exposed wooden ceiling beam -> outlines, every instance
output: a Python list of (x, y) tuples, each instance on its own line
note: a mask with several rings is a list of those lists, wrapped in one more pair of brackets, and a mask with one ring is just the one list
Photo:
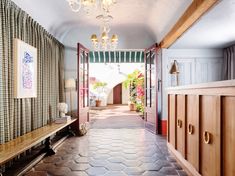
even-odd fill
[(160, 45), (161, 48), (168, 48), (183, 34), (202, 16), (214, 5), (221, 0), (193, 0), (193, 2), (192, 3), (181, 17), (171, 30), (164, 38), (161, 42)]

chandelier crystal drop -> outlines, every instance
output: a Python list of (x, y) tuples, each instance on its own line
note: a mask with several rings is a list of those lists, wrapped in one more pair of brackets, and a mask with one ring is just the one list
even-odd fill
[(104, 12), (107, 13), (109, 13), (110, 7), (117, 2), (115, 1), (117, 0), (67, 0), (67, 3), (68, 1), (70, 7), (73, 12), (79, 12), (82, 7), (88, 15), (90, 12), (98, 7)]
[(101, 8), (107, 13), (109, 13), (109, 10), (112, 5), (117, 3), (116, 0), (102, 0), (101, 4)]

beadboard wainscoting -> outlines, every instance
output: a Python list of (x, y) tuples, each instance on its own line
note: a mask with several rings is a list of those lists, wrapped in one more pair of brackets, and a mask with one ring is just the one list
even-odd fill
[(180, 72), (179, 75), (179, 86), (192, 84), (205, 83), (214, 81), (218, 81), (222, 80), (222, 73), (223, 53), (223, 49), (162, 49), (162, 67), (163, 73), (162, 77), (163, 81), (162, 83), (163, 95), (162, 105), (163, 109), (162, 115), (162, 119), (167, 119), (168, 114), (167, 113), (167, 94), (166, 89), (173, 86), (175, 80), (174, 76), (169, 74), (169, 70), (174, 60), (178, 62)]

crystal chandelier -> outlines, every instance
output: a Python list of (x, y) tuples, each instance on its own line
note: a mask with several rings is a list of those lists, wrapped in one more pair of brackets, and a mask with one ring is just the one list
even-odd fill
[(98, 18), (96, 19), (102, 19), (103, 22), (101, 28), (101, 36), (99, 40), (96, 34), (92, 34), (90, 39), (91, 39), (92, 44), (94, 49), (97, 50), (115, 50), (117, 48), (118, 42), (118, 36), (115, 34), (113, 34), (111, 38), (109, 37), (110, 27), (109, 25), (110, 19), (113, 19), (112, 16), (108, 15), (109, 16), (100, 15), (96, 17)]
[(106, 13), (109, 13), (110, 6), (111, 6), (116, 3), (116, 0), (67, 0), (72, 11), (77, 12), (81, 9), (82, 6), (83, 8), (88, 15), (92, 9), (96, 9), (98, 7)]
[(101, 8), (105, 11), (103, 12), (109, 13), (110, 6), (112, 6), (112, 5), (117, 3), (116, 0), (101, 0), (101, 1), (100, 5), (101, 3)]

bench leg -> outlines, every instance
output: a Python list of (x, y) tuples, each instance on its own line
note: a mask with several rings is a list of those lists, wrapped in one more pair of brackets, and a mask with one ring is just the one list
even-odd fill
[(45, 148), (43, 150), (44, 154), (45, 152), (47, 156), (50, 156), (55, 154), (55, 152), (51, 146), (51, 142), (50, 137), (48, 137), (45, 142)]
[(68, 128), (68, 131), (69, 135), (73, 137), (77, 135), (75, 133), (72, 129), (70, 125)]

